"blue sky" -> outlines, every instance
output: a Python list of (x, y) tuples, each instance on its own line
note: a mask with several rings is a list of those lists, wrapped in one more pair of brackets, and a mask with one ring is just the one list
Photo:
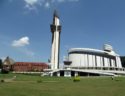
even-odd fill
[(62, 27), (61, 38), (60, 61), (62, 61), (63, 57), (63, 56), (67, 55), (67, 51), (69, 48), (80, 47), (99, 49), (102, 49), (103, 45), (103, 44), (107, 43), (113, 46), (114, 50), (119, 54), (121, 55), (125, 55), (125, 47), (124, 43), (125, 39), (125, 0), (0, 0), (0, 57), (3, 58), (7, 56), (9, 56), (15, 60), (18, 61), (38, 61), (47, 62), (50, 57), (51, 49), (51, 39), (50, 24), (52, 23), (53, 13), (54, 9), (57, 9), (61, 21)]

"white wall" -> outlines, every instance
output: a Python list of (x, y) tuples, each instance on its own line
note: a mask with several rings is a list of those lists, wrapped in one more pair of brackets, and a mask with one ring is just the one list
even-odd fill
[[(77, 53), (73, 53), (69, 54), (69, 61), (72, 61), (71, 66), (72, 67), (110, 67), (108, 68), (113, 67), (115, 67), (122, 68), (121, 61), (120, 62), (120, 57), (117, 56), (116, 58), (116, 62), (117, 66), (115, 66), (115, 59), (110, 58), (109, 56), (109, 59), (107, 55), (107, 57), (100, 56), (89, 54), (79, 53), (81, 54)], [(104, 62), (103, 60), (104, 58)]]

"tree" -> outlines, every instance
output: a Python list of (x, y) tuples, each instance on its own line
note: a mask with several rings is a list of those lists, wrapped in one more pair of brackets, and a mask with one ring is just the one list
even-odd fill
[(2, 60), (0, 58), (0, 69), (2, 69), (2, 64), (3, 66), (2, 61)]
[(123, 67), (125, 67), (125, 56), (121, 56), (120, 59), (121, 57), (121, 62)]

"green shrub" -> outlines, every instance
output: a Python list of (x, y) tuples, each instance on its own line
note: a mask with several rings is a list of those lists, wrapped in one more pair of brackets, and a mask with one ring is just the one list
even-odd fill
[(1, 81), (2, 83), (5, 82), (3, 78)]
[(37, 83), (41, 83), (44, 82), (40, 79), (41, 80), (37, 80)]
[(76, 82), (80, 81), (80, 77), (79, 76), (75, 76), (73, 80), (75, 82)]

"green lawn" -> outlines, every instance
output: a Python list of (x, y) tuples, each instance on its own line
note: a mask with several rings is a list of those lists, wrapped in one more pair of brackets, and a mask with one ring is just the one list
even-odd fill
[[(0, 80), (3, 79), (7, 79), (11, 78), (15, 75), (18, 77), (14, 80), (15, 81), (1, 83), (0, 81), (0, 96), (125, 96), (125, 77), (117, 77), (113, 80), (111, 80), (111, 77), (85, 77), (81, 78), (80, 82), (73, 82), (73, 78), (69, 78), (59, 77), (61, 78), (55, 77), (46, 77), (34, 76), (17, 74), (0, 74)], [(41, 83), (37, 82), (39, 81), (43, 81)]]

